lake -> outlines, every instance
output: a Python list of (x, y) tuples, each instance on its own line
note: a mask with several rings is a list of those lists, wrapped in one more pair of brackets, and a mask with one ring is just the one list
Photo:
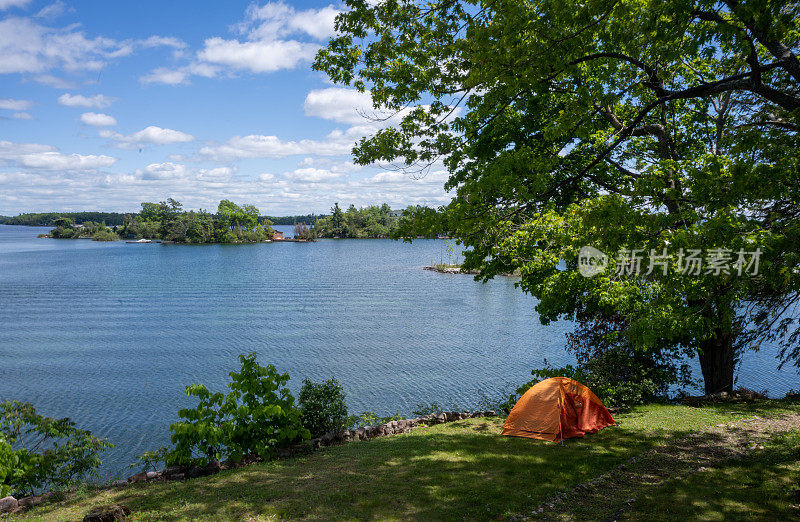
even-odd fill
[[(127, 477), (128, 467), (140, 453), (166, 444), (178, 409), (193, 405), (183, 387), (199, 381), (214, 391), (223, 391), (230, 371), (238, 369), (237, 354), (256, 352), (261, 365), (272, 364), (291, 375), (290, 386), (296, 393), (303, 379), (320, 380), (335, 376), (344, 386), (350, 412), (409, 413), (421, 402), (475, 406), (483, 393), (491, 396), (530, 379), (530, 369), (541, 366), (544, 357), (555, 366), (573, 362), (563, 349), (569, 323), (540, 324), (534, 309), (536, 301), (514, 286), (515, 278), (501, 278), (482, 284), (465, 275), (446, 275), (423, 270), (422, 266), (448, 258), (443, 240), (420, 240), (410, 244), (386, 240), (321, 240), (315, 243), (280, 243), (245, 245), (172, 245), (37, 239), (43, 228), (0, 225), (0, 398), (31, 402), (47, 416), (66, 416), (117, 446), (104, 454), (104, 478)], [(781, 396), (798, 383), (795, 369), (776, 372), (775, 350), (765, 349), (747, 358), (736, 383)], [(275, 227), (289, 233), (293, 227)]]

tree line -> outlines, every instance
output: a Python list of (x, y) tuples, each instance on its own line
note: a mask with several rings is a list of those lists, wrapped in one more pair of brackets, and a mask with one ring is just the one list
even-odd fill
[(90, 237), (96, 240), (135, 239), (146, 239), (168, 241), (180, 243), (234, 243), (259, 242), (272, 239), (273, 234), (272, 223), (268, 220), (259, 220), (259, 210), (254, 205), (238, 205), (229, 200), (221, 200), (215, 214), (204, 210), (183, 210), (181, 203), (171, 198), (157, 203), (143, 201), (139, 214), (124, 214), (121, 224), (109, 227), (104, 223), (79, 224), (67, 217), (60, 217), (55, 220), (55, 227), (48, 235), (55, 238), (67, 238)]
[(351, 204), (346, 211), (342, 211), (337, 201), (331, 211), (331, 215), (320, 218), (316, 222), (314, 228), (318, 237), (327, 238), (388, 238), (397, 230), (398, 218), (388, 204), (374, 205), (358, 208)]

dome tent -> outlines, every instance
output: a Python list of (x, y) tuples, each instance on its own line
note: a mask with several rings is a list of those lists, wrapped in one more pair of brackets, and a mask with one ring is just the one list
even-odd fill
[(523, 394), (512, 409), (504, 425), (502, 435), (526, 437), (558, 442), (566, 438), (581, 437), (588, 433), (594, 433), (607, 426), (616, 424), (609, 412), (597, 396), (583, 384), (565, 377), (555, 377), (539, 382)]

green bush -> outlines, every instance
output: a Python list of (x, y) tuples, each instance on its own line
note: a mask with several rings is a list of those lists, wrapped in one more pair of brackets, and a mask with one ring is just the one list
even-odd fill
[(355, 428), (367, 426), (374, 426), (387, 423), (393, 421), (405, 419), (399, 412), (398, 412), (390, 416), (380, 416), (372, 411), (365, 411), (358, 415), (350, 415), (347, 420), (347, 426), (350, 428)]
[(33, 495), (45, 488), (64, 488), (75, 484), (90, 476), (98, 476), (97, 470), (102, 463), (99, 457), (100, 452), (113, 446), (104, 439), (100, 439), (87, 431), (76, 428), (74, 422), (67, 418), (55, 419), (39, 415), (31, 404), (14, 401), (0, 402), (0, 493), (9, 491), (19, 496)]
[(437, 402), (436, 401), (429, 403), (419, 403), (416, 407), (412, 412), (412, 414), (418, 416), (422, 416), (432, 414), (437, 414), (442, 413), (445, 409)]
[(317, 383), (305, 379), (298, 396), (299, 407), (303, 424), (310, 432), (312, 437), (318, 437), (328, 432), (345, 428), (348, 420), (348, 414), (345, 402), (345, 394), (341, 385), (335, 378)]
[(120, 238), (116, 233), (109, 229), (105, 228), (100, 230), (96, 232), (91, 236), (94, 241), (116, 241), (120, 239)]
[(204, 465), (211, 461), (227, 459), (238, 461), (249, 455), (257, 455), (266, 459), (272, 456), (276, 448), (309, 438), (309, 431), (302, 426), (299, 410), (294, 406), (294, 399), (286, 385), (289, 380), (288, 374), (278, 372), (274, 366), (261, 367), (256, 361), (256, 353), (246, 356), (240, 354), (241, 371), (230, 373), (231, 381), (227, 386), (231, 391), (226, 395), (210, 392), (203, 384), (196, 384), (186, 387), (187, 395), (197, 397), (199, 403), (196, 408), (179, 410), (178, 416), (185, 421), (171, 424), (171, 441), (176, 447), (165, 456), (166, 465)]

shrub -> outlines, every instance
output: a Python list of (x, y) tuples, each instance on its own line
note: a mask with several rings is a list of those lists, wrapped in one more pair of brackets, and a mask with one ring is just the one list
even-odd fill
[(309, 431), (302, 426), (299, 410), (294, 406), (294, 399), (286, 385), (289, 380), (288, 374), (278, 372), (274, 366), (261, 367), (256, 361), (256, 353), (246, 356), (240, 354), (241, 371), (230, 373), (231, 381), (227, 386), (231, 391), (226, 395), (210, 392), (202, 383), (186, 386), (187, 395), (197, 397), (199, 403), (196, 408), (179, 410), (178, 416), (185, 421), (171, 424), (171, 441), (176, 447), (165, 456), (166, 465), (187, 464), (204, 465), (211, 461), (226, 459), (237, 461), (248, 455), (257, 455), (266, 459), (272, 456), (275, 449), (309, 437)]
[(100, 230), (96, 232), (91, 236), (94, 241), (116, 241), (120, 239), (120, 238), (116, 233), (109, 229), (105, 228)]
[(347, 425), (348, 419), (347, 408), (345, 402), (345, 394), (341, 385), (335, 378), (317, 383), (305, 379), (299, 394), (298, 399), (303, 424), (310, 432), (312, 437), (318, 437), (330, 431), (344, 429)]
[(405, 418), (398, 412), (390, 416), (380, 416), (371, 411), (365, 411), (358, 415), (352, 415), (347, 418), (347, 426), (350, 428), (355, 428), (367, 426), (373, 426), (403, 419)]
[(435, 401), (430, 403), (419, 403), (416, 407), (412, 412), (412, 414), (418, 416), (422, 416), (432, 414), (438, 414), (444, 411), (443, 407), (437, 402)]
[(93, 435), (89, 431), (78, 429), (69, 418), (55, 419), (39, 415), (31, 404), (14, 401), (0, 402), (0, 488), (21, 495), (32, 495), (45, 488), (63, 488), (77, 483), (89, 476), (98, 476), (97, 469), (102, 463), (99, 457), (100, 452), (114, 445)]

